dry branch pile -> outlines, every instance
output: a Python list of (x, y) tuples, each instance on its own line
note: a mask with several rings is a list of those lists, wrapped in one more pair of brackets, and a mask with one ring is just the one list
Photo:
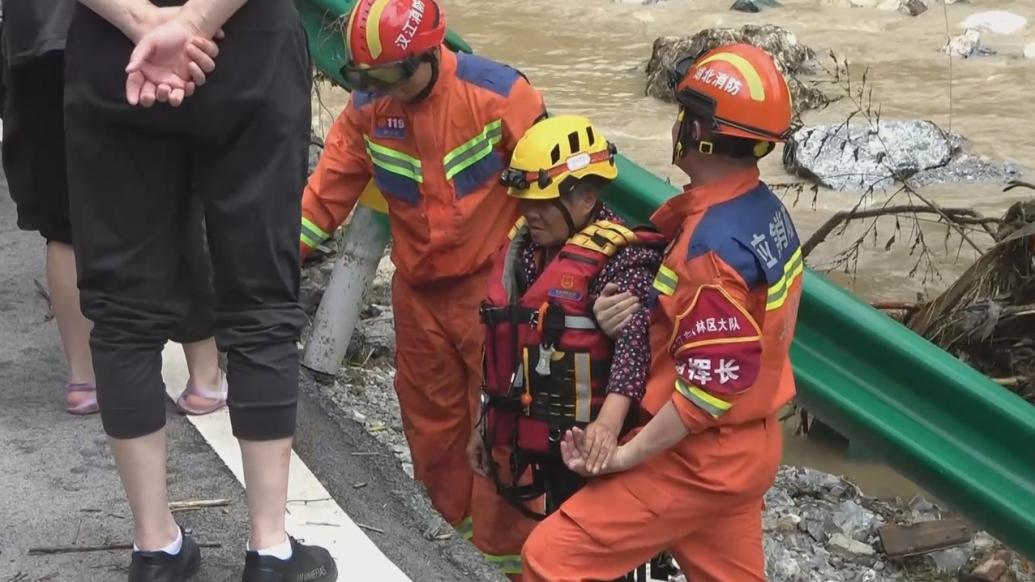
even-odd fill
[[(962, 360), (1016, 392), (1030, 402), (1035, 403), (1035, 200), (1026, 200), (1010, 207), (995, 233), (996, 244), (982, 255), (963, 275), (938, 297), (904, 319), (906, 325)], [(1010, 188), (1022, 186), (1035, 190), (1035, 185), (1015, 183)]]

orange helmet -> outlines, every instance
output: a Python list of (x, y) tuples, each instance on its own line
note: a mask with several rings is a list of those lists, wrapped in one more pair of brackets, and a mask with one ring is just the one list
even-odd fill
[(359, 89), (380, 88), (402, 81), (412, 75), (421, 59), (444, 42), (446, 31), (445, 18), (436, 0), (359, 0), (354, 7), (344, 28), (347, 57), (341, 74), (351, 85)]
[[(675, 67), (675, 97), (680, 106), (680, 119), (684, 128), (694, 119), (710, 123), (709, 129), (716, 134), (749, 140), (755, 144), (749, 147), (753, 155), (760, 158), (772, 151), (774, 142), (785, 142), (790, 133), (792, 114), (791, 96), (787, 83), (770, 55), (763, 50), (748, 44), (735, 44), (720, 47), (680, 60)], [(712, 153), (715, 144), (694, 139), (681, 129), (675, 159), (679, 159), (687, 145), (694, 141), (698, 142), (698, 149), (704, 153)]]

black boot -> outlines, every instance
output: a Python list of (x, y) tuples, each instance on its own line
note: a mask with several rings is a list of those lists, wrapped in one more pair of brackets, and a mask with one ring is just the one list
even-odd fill
[(179, 582), (187, 580), (199, 570), (201, 561), (199, 548), (192, 538), (180, 529), (183, 540), (180, 552), (174, 556), (161, 551), (133, 551), (128, 578), (129, 582)]
[(284, 561), (272, 556), (261, 556), (255, 551), (246, 552), (245, 567), (242, 582), (334, 582), (338, 579), (335, 562), (327, 550), (321, 547), (302, 545), (289, 535), (292, 552), (292, 557)]

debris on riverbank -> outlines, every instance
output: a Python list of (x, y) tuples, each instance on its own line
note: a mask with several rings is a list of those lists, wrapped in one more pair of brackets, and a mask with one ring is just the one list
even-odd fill
[(676, 62), (684, 57), (725, 44), (741, 42), (756, 46), (768, 52), (774, 59), (779, 69), (786, 75), (797, 115), (804, 111), (824, 107), (832, 100), (812, 82), (802, 77), (814, 73), (815, 54), (812, 49), (800, 43), (792, 32), (774, 25), (747, 25), (737, 29), (725, 28), (705, 29), (691, 36), (668, 36), (657, 38), (654, 42), (651, 56), (646, 67), (646, 95), (673, 102), (671, 72)]
[[(905, 318), (905, 324), (944, 349), (1017, 393), (1030, 402), (1035, 403), (1035, 200), (1025, 200), (1011, 205), (994, 234), (996, 243), (939, 296)], [(1025, 187), (1035, 190), (1035, 186), (1016, 182), (1006, 189)]]

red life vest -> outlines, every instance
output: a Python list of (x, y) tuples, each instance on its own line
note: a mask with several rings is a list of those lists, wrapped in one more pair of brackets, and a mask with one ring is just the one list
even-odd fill
[(595, 419), (604, 400), (610, 371), (613, 342), (598, 327), (593, 315), (590, 291), (592, 284), (611, 258), (624, 246), (641, 244), (664, 245), (663, 235), (652, 232), (635, 232), (617, 223), (602, 220), (591, 224), (570, 239), (531, 285), (521, 279), (520, 254), (530, 238), (522, 218), (510, 232), (510, 241), (497, 256), (490, 279), (488, 297), (480, 310), (486, 329), (484, 372), (485, 439), (487, 445), (509, 447), (516, 453), (536, 455), (558, 455), (557, 444), (565, 431), (574, 426), (585, 426)]

